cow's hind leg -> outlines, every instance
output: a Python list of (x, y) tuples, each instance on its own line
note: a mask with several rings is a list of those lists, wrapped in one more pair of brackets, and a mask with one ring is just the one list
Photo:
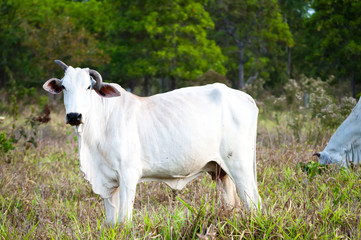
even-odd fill
[(217, 179), (217, 188), (223, 189), (222, 190), (222, 196), (223, 204), (228, 208), (235, 208), (240, 206), (240, 202), (236, 189), (236, 187), (229, 175), (225, 174), (222, 178)]
[[(257, 185), (256, 176), (254, 176), (255, 172), (253, 167), (248, 166), (252, 164), (246, 164), (244, 165), (240, 164), (240, 166), (235, 165), (229, 168), (229, 173), (236, 187), (239, 196), (245, 203), (249, 211), (251, 208), (256, 209), (262, 204), (261, 199), (259, 195)], [(242, 161), (239, 162), (242, 163)]]
[(209, 173), (212, 177), (212, 181), (213, 179), (215, 181), (217, 185), (217, 189), (221, 189), (222, 204), (227, 208), (234, 208), (240, 206), (240, 202), (239, 198), (237, 194), (236, 188), (232, 180), (226, 172), (216, 163), (212, 166), (212, 171), (209, 171)]
[[(261, 199), (258, 192), (257, 182), (256, 163), (256, 125), (249, 127), (249, 132), (241, 132), (236, 139), (228, 139), (227, 144), (225, 143), (222, 144), (222, 157), (227, 173), (232, 180), (236, 187), (239, 196), (244, 202), (249, 210), (253, 209), (257, 209), (262, 206)], [(232, 135), (229, 132), (228, 136)]]

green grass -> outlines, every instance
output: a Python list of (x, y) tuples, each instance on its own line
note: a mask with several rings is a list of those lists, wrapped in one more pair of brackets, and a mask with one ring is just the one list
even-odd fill
[[(357, 167), (353, 170), (340, 169), (332, 166), (319, 170), (318, 165), (312, 157), (313, 152), (323, 149), (332, 131), (317, 131), (317, 123), (309, 122), (298, 130), (289, 126), (288, 121), (292, 116), (286, 114), (280, 117), (261, 118), (258, 131), (257, 156), (258, 178), (259, 191), (263, 200), (262, 212), (248, 212), (243, 208), (231, 211), (222, 208), (220, 201), (221, 197), (210, 177), (206, 173), (191, 183), (175, 197), (167, 185), (156, 183), (143, 183), (138, 185), (132, 222), (111, 228), (105, 222), (104, 204), (101, 198), (93, 193), (89, 185), (83, 178), (79, 168), (77, 146), (71, 127), (65, 126), (62, 113), (58, 114), (52, 113), (52, 121), (37, 128), (37, 148), (23, 140), (15, 144), (15, 149), (1, 155), (0, 162), (0, 239), (233, 239), (345, 239), (361, 239), (361, 218), (361, 174)], [(6, 121), (0, 125), (0, 131), (11, 135), (13, 121), (6, 115)], [(19, 119), (14, 125), (26, 127), (28, 132), (32, 131), (23, 119)], [(323, 137), (317, 141), (307, 141), (312, 138), (318, 138)]]

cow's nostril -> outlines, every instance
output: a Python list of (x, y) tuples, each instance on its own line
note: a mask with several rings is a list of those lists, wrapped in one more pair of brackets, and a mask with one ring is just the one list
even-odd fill
[(71, 125), (79, 125), (81, 122), (82, 118), (82, 114), (76, 113), (68, 113), (66, 116), (67, 123), (69, 123)]

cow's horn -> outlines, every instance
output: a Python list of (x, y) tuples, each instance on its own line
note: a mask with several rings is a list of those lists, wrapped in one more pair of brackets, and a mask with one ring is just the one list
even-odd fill
[(102, 83), (103, 83), (101, 75), (96, 70), (90, 69), (89, 70), (89, 74), (93, 77), (96, 82), (96, 87), (95, 85), (96, 90), (100, 90)]
[(320, 157), (320, 153), (317, 152), (312, 155), (313, 156), (317, 156), (319, 158)]
[(55, 60), (55, 63), (59, 66), (65, 71), (66, 71), (68, 67), (65, 63), (60, 60)]

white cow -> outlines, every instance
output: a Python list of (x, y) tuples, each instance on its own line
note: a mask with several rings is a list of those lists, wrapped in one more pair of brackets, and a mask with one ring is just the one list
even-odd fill
[(42, 87), (47, 91), (54, 94), (63, 92), (67, 123), (75, 127), (79, 143), (80, 167), (87, 181), (91, 184), (93, 191), (104, 199), (107, 219), (112, 224), (131, 219), (137, 183), (150, 180), (164, 182), (172, 188), (178, 190), (203, 172), (209, 172), (223, 190), (222, 196), (226, 204), (234, 206), (240, 204), (236, 191), (249, 208), (262, 203), (258, 193), (256, 177), (256, 137), (258, 109), (253, 99), (245, 93), (229, 88), (222, 84), (215, 84), (198, 87), (190, 87), (148, 97), (139, 97), (125, 90), (118, 85), (103, 83), (101, 75), (97, 71), (86, 68), (73, 68), (56, 59), (57, 64), (66, 71), (62, 80), (51, 78)]
[(342, 124), (338, 128), (331, 138), (329, 142), (323, 151), (313, 154), (319, 158), (319, 164), (336, 164), (340, 166), (348, 167), (352, 164), (361, 164), (361, 101), (359, 101), (354, 108), (350, 114)]

